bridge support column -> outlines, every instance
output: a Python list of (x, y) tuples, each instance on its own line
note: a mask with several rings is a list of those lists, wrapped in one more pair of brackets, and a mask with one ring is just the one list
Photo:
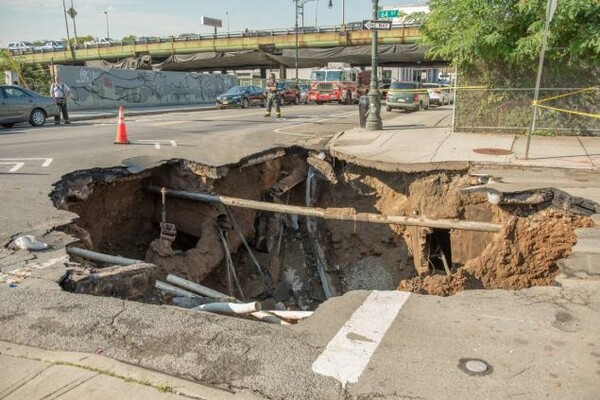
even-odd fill
[(287, 79), (287, 67), (283, 65), (280, 65), (279, 67), (279, 71), (280, 79)]

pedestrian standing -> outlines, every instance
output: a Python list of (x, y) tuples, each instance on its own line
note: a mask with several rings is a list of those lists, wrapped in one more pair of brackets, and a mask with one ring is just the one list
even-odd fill
[(265, 117), (270, 117), (273, 104), (275, 104), (277, 118), (281, 118), (280, 100), (280, 96), (277, 84), (277, 80), (275, 78), (275, 74), (271, 73), (268, 80), (266, 85), (267, 93), (267, 112), (265, 113)]
[(59, 114), (55, 116), (55, 123), (56, 125), (60, 124), (60, 116), (61, 112), (66, 124), (70, 124), (67, 107), (67, 100), (70, 94), (70, 88), (66, 84), (61, 81), (60, 77), (56, 73), (55, 79), (50, 88), (50, 94), (56, 104), (59, 108)]

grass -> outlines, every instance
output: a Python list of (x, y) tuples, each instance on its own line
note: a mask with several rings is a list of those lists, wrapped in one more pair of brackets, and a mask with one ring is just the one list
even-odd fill
[(88, 366), (70, 362), (55, 361), (50, 363), (52, 365), (60, 365), (74, 367), (97, 373), (103, 375), (121, 379), (125, 382), (130, 383), (134, 383), (146, 386), (151, 387), (162, 393), (174, 393), (174, 388), (165, 384), (157, 385), (152, 384), (151, 382), (145, 379), (141, 380), (117, 374), (111, 371)]

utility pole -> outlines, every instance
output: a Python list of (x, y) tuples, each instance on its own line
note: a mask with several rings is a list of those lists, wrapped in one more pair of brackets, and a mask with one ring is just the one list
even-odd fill
[(65, 0), (62, 0), (64, 16), (66, 29), (67, 37), (67, 41), (68, 47), (71, 53), (73, 61), (75, 58), (74, 51), (70, 41), (70, 34), (68, 25), (67, 12), (65, 2)]
[(106, 25), (107, 39), (111, 38), (110, 37), (109, 30), (109, 24), (108, 11), (104, 11), (104, 13), (106, 17)]
[(549, 29), (549, 25), (552, 19), (557, 6), (557, 0), (548, 0), (546, 10), (546, 17), (541, 49), (538, 67), (535, 91), (534, 90), (533, 110), (532, 121), (530, 129), (528, 133), (525, 152), (525, 159), (529, 159), (529, 152), (531, 137), (536, 128), (537, 108), (539, 96), (539, 89), (541, 82), (544, 59), (547, 43), (547, 38)]
[(71, 7), (68, 11), (69, 17), (70, 15), (73, 21), (73, 25), (75, 41), (75, 45), (77, 45), (78, 38), (76, 26), (76, 22), (75, 18), (77, 14), (76, 10), (74, 9), (73, 0), (71, 0)]
[(299, 17), (299, 9), (300, 5), (298, 4), (298, 0), (295, 0), (295, 78), (297, 83), (298, 81), (299, 59), (299, 25), (298, 21)]
[[(366, 128), (371, 131), (381, 130), (383, 129), (380, 111), (381, 107), (380, 98), (380, 94), (378, 86), (378, 63), (377, 59), (378, 55), (378, 33), (376, 29), (371, 29), (372, 41), (372, 48), (371, 81), (368, 95), (369, 97), (369, 114), (366, 123)], [(372, 0), (372, 16), (373, 20), (377, 20), (378, 14), (378, 0)]]

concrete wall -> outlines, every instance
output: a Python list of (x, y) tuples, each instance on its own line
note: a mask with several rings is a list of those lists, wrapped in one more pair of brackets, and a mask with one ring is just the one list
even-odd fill
[(236, 84), (235, 76), (216, 74), (176, 72), (148, 71), (91, 68), (75, 66), (57, 66), (57, 71), (62, 80), (71, 88), (72, 96), (69, 102), (69, 110), (86, 110), (111, 109), (121, 105), (128, 107), (159, 106), (210, 103), (215, 101), (216, 96), (224, 92)]

